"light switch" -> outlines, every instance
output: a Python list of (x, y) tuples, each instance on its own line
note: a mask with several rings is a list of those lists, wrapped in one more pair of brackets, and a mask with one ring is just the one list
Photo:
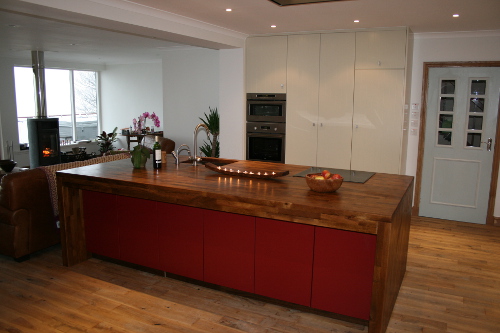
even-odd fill
[(419, 104), (417, 103), (412, 103), (411, 106), (411, 110), (419, 110)]

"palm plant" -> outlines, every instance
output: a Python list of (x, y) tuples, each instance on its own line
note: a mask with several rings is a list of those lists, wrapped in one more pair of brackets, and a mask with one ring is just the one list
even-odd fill
[(200, 147), (200, 151), (208, 157), (220, 157), (220, 145), (218, 140), (219, 134), (219, 116), (217, 108), (213, 109), (209, 107), (209, 114), (204, 113), (206, 119), (198, 118), (208, 127), (209, 133), (207, 134), (209, 142), (204, 141), (202, 146)]

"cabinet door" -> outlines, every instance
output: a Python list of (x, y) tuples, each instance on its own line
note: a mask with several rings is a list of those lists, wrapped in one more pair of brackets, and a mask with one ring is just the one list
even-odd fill
[(286, 75), (287, 41), (287, 36), (270, 36), (268, 37), (251, 37), (246, 39), (246, 91), (249, 93), (286, 93)]
[(316, 227), (315, 232), (314, 264), (313, 269), (312, 299), (311, 307), (362, 319), (369, 320), (375, 260), (376, 242), (376, 235), (371, 235), (326, 228)]
[(288, 37), (288, 43), (287, 80), (288, 84), (287, 93), (286, 154), (286, 163), (291, 164), (312, 165), (316, 165), (317, 132), (318, 118), (319, 67), (320, 34), (310, 34), (306, 35), (294, 35)]
[(255, 273), (255, 293), (273, 298), (306, 306), (310, 306), (311, 296), (312, 268), (314, 240), (314, 227), (312, 226), (267, 219), (257, 218), (256, 223)]
[(159, 217), (156, 211), (156, 201), (133, 198), (122, 196), (117, 196), (117, 216), (119, 228), (120, 248), (120, 259), (132, 263), (156, 269), (160, 269), (159, 264), (158, 222)]
[(353, 107), (354, 81), (355, 37), (355, 33), (334, 33), (321, 35), (320, 73), (318, 135), (317, 166), (344, 169), (350, 169)]
[(396, 30), (392, 31), (372, 31), (356, 32), (356, 69), (372, 69), (405, 68), (406, 64), (406, 46), (407, 34), (406, 30)]
[(204, 210), (204, 281), (211, 283), (253, 293), (254, 289), (255, 225), (255, 217), (226, 213), (217, 211)]
[(401, 167), (402, 135), (403, 131), (405, 75), (403, 70), (357, 70), (355, 80), (354, 112), (353, 123), (352, 153), (351, 168), (356, 170), (399, 174)]
[(159, 231), (160, 265), (162, 270), (171, 273), (203, 281), (203, 211), (198, 208), (184, 206), (164, 203), (158, 203)]
[(120, 257), (119, 246), (119, 227), (117, 222), (116, 209), (116, 196), (112, 194), (82, 190), (83, 202), (83, 212), (85, 229), (86, 245), (89, 252), (117, 259)]

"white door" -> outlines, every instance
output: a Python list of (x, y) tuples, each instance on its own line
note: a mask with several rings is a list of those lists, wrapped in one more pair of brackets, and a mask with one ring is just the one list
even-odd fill
[(452, 220), (485, 224), (487, 215), (489, 195), (496, 130), (500, 84), (500, 67), (477, 68), (430, 68), (428, 77), (427, 108), (424, 154), (422, 169), (421, 195), (419, 215)]

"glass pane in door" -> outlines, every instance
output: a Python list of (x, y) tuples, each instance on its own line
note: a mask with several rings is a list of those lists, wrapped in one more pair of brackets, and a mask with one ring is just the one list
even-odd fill
[(486, 91), (486, 80), (482, 79), (474, 79), (476, 80), (471, 80), (471, 94), (476, 95), (485, 95)]
[(470, 147), (480, 147), (481, 143), (481, 133), (468, 133), (467, 136), (467, 146)]
[(453, 126), (453, 115), (444, 114), (440, 114), (439, 117), (439, 128), (452, 128)]
[(440, 100), (440, 111), (453, 111), (454, 109), (454, 97), (441, 97)]
[(469, 130), (482, 130), (483, 122), (483, 117), (481, 116), (469, 116), (468, 127)]
[(441, 80), (441, 94), (449, 94), (453, 95), (455, 92), (455, 80)]
[(485, 99), (483, 98), (471, 98), (470, 101), (469, 111), (472, 112), (482, 112), (484, 111), (484, 107)]
[(452, 132), (444, 131), (438, 131), (438, 144), (441, 145), (451, 145)]

